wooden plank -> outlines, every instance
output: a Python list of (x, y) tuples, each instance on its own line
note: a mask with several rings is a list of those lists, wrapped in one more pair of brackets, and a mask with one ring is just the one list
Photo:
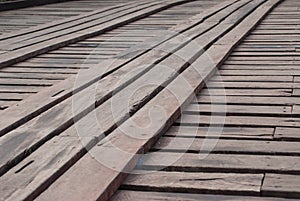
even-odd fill
[(180, 137), (195, 138), (209, 138), (232, 139), (263, 139), (270, 140), (273, 138), (274, 128), (266, 128), (260, 127), (258, 128), (248, 127), (200, 127), (180, 126), (173, 126), (163, 135), (167, 136), (176, 137), (176, 136)]
[(276, 76), (281, 75), (291, 76), (295, 75), (300, 75), (300, 70), (293, 69), (291, 70), (259, 70), (255, 71), (251, 70), (244, 70), (240, 69), (238, 70), (220, 70), (220, 74), (223, 75), (270, 75), (268, 76), (272, 75)]
[(217, 89), (211, 88), (213, 89), (204, 89), (200, 92), (199, 96), (225, 96), (264, 96), (262, 97), (271, 96), (284, 96), (288, 97), (292, 96), (292, 89), (254, 89), (256, 90), (250, 89)]
[(296, 55), (292, 56), (281, 56), (283, 57), (275, 56), (254, 56), (248, 55), (250, 56), (243, 56), (233, 57), (228, 58), (228, 62), (233, 61), (243, 61), (247, 60), (248, 62), (255, 61), (253, 62), (268, 61), (281, 61), (279, 62), (286, 61), (293, 61), (293, 60)]
[(243, 174), (221, 173), (200, 173), (165, 172), (159, 171), (157, 172), (142, 172), (138, 174), (134, 175), (129, 175), (122, 185), (121, 189), (131, 190), (135, 190), (142, 191), (140, 190), (155, 191), (175, 192), (184, 193), (209, 193), (220, 194), (251, 195), (260, 195), (260, 188), (263, 177), (263, 174)]
[[(270, 155), (281, 155), (300, 156), (299, 142), (290, 142), (268, 141), (241, 140), (231, 140), (227, 139), (225, 140), (218, 140), (213, 148), (210, 153), (222, 153), (237, 154), (241, 154)], [(210, 143), (204, 139), (194, 138), (196, 139), (191, 138), (169, 137), (163, 137), (154, 145), (153, 149), (166, 152), (185, 152), (187, 151), (191, 153), (197, 153), (201, 151), (206, 152), (210, 151), (205, 147), (205, 143)]]
[(295, 82), (299, 83), (300, 81), (300, 76), (295, 76), (294, 78), (294, 82)]
[[(266, 76), (268, 75), (262, 76), (254, 76), (248, 75), (250, 76), (245, 75), (241, 76), (229, 76), (224, 75), (220, 76), (216, 76), (211, 78), (210, 81), (215, 81), (234, 82), (265, 82), (293, 82), (293, 76)], [(235, 68), (235, 66), (232, 66), (232, 68)], [(224, 69), (223, 66), (220, 68)]]
[(78, 69), (66, 68), (60, 68), (62, 69), (56, 68), (31, 68), (25, 67), (27, 68), (17, 67), (11, 67), (7, 68), (1, 69), (1, 72), (13, 73), (27, 73), (50, 74), (59, 74), (72, 75), (77, 74), (78, 70), (79, 71)]
[(9, 78), (11, 79), (0, 78), (0, 85), (14, 85), (31, 86), (52, 86), (54, 84), (59, 82), (61, 80), (45, 80), (29, 79), (25, 79)]
[(201, 118), (196, 115), (193, 115), (185, 114), (183, 115), (182, 115), (181, 119), (176, 121), (177, 123), (187, 125), (214, 125), (235, 126), (260, 126), (273, 127), (277, 126), (290, 127), (300, 127), (300, 118), (278, 117), (265, 117), (243, 116), (226, 116), (226, 117), (223, 115), (217, 116), (201, 115)]
[(196, 102), (201, 103), (206, 103), (233, 104), (241, 104), (260, 105), (270, 105), (271, 102), (273, 106), (274, 105), (294, 105), (299, 103), (300, 99), (299, 97), (275, 97), (277, 98), (272, 97), (268, 97), (250, 96), (244, 96), (246, 95), (240, 96), (232, 96), (226, 95), (226, 99), (223, 98), (225, 97), (219, 96), (221, 97), (216, 96), (212, 97), (208, 96), (198, 96)]
[(292, 175), (272, 174), (266, 174), (262, 187), (262, 195), (265, 196), (272, 196), (290, 198), (300, 198), (300, 176), (298, 175)]
[(24, 93), (12, 93), (0, 92), (0, 100), (17, 101), (19, 101), (24, 99), (30, 95), (32, 94)]
[(178, 193), (158, 192), (136, 191), (122, 190), (118, 190), (114, 196), (111, 200), (114, 201), (130, 201), (151, 200), (155, 200), (176, 201), (180, 201), (184, 200), (185, 201), (221, 201), (219, 200), (234, 201), (246, 200), (249, 201), (289, 201), (289, 199), (278, 198), (260, 197), (239, 196), (219, 195), (215, 194), (211, 195), (200, 194)]
[(234, 62), (233, 60), (231, 61), (228, 60), (224, 63), (227, 65), (258, 65), (265, 65), (269, 66), (278, 65), (294, 65), (296, 66), (300, 64), (300, 62), (298, 61), (288, 60), (284, 61), (280, 60), (276, 61), (272, 60), (266, 61), (260, 60), (262, 61), (250, 61), (246, 60), (242, 61), (235, 60)]
[(299, 174), (299, 167), (300, 162), (297, 157), (293, 156), (274, 156), (254, 155), (210, 154), (202, 154), (180, 153), (165, 153), (157, 152), (155, 153), (150, 153), (145, 156), (140, 164), (139, 168), (146, 169), (156, 169), (165, 168), (171, 171), (200, 172), (198, 171), (219, 172), (242, 173), (288, 173)]
[(68, 77), (67, 75), (57, 74), (45, 74), (39, 73), (41, 74), (33, 73), (4, 73), (0, 71), (0, 79), (3, 78), (12, 78), (25, 79), (29, 79), (46, 80), (63, 80)]
[(298, 89), (300, 88), (300, 84), (294, 83), (285, 83), (279, 82), (281, 83), (275, 82), (258, 82), (260, 81), (253, 82), (249, 82), (245, 81), (237, 83), (238, 82), (219, 82), (213, 81), (215, 82), (211, 82), (207, 83), (207, 88), (211, 89), (212, 88), (218, 88), (243, 89), (249, 89), (249, 88), (254, 90), (259, 89), (293, 89), (297, 88)]
[(238, 114), (247, 115), (284, 115), (291, 115), (292, 113), (292, 107), (290, 106), (260, 106), (238, 105), (227, 105), (226, 107), (223, 105), (200, 104), (199, 104), (190, 104), (184, 111), (184, 113), (189, 114), (208, 114), (206, 113), (213, 114), (218, 114), (218, 113), (234, 115)]
[(298, 140), (300, 137), (299, 131), (300, 129), (298, 128), (290, 128), (280, 127), (276, 127), (274, 137), (274, 139), (281, 140)]
[[(55, 197), (65, 200), (81, 200), (83, 195), (89, 194), (88, 198), (84, 197), (85, 200), (108, 199), (116, 190), (126, 175), (126, 172), (131, 171), (137, 162), (138, 156), (134, 155), (148, 150), (156, 139), (173, 121), (178, 116), (177, 112), (181, 106), (186, 104), (191, 98), (191, 94), (201, 88), (201, 80), (210, 76), (227, 55), (240, 40), (236, 35), (236, 30), (230, 32), (232, 44), (224, 46), (218, 45), (213, 47), (208, 50), (208, 55), (214, 55), (213, 60), (213, 64), (206, 64), (207, 58), (201, 55), (195, 63), (201, 63), (200, 68), (197, 64), (195, 68), (201, 72), (201, 77), (195, 69), (189, 68), (181, 74), (186, 82), (182, 83), (177, 79), (171, 83), (140, 110), (133, 115), (130, 120), (125, 122), (115, 130), (97, 146), (90, 150), (90, 153), (95, 153), (100, 161), (105, 160), (107, 166), (104, 166), (88, 155), (79, 161), (43, 193), (40, 198), (41, 200), (56, 199)], [(249, 28), (253, 27), (278, 1), (268, 1), (267, 4), (259, 8), (249, 15), (249, 18), (237, 27), (240, 32), (238, 33), (244, 36), (249, 32)], [(164, 108), (166, 118), (162, 117), (161, 113), (155, 117), (150, 124), (149, 113), (154, 108)], [(142, 137), (137, 130), (136, 123), (143, 128), (148, 127), (144, 130)], [(128, 128), (131, 132), (132, 137), (124, 133)], [(92, 170), (93, 164), (97, 164), (97, 168)], [(70, 185), (75, 187), (68, 191)], [(93, 190), (93, 186), (97, 186), (97, 190)], [(188, 82), (188, 88), (184, 83)], [(92, 184), (91, 181), (97, 182)], [(192, 87), (191, 90), (186, 90)], [(116, 165), (116, 158), (118, 162)]]
[[(281, 71), (286, 70), (299, 70), (299, 66), (295, 65), (223, 65), (221, 69), (224, 70), (260, 70), (258, 71), (264, 70), (268, 70), (273, 71), (273, 70), (277, 71), (277, 70)], [(279, 76), (281, 75), (276, 75)], [(286, 76), (281, 76), (284, 77)], [(265, 76), (267, 76), (266, 74)], [(272, 76), (271, 74), (270, 76)]]

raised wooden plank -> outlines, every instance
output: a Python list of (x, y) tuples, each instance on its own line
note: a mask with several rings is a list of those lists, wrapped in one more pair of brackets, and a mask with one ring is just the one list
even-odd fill
[(286, 198), (300, 198), (300, 176), (298, 175), (292, 175), (272, 174), (266, 174), (265, 177), (262, 187), (262, 195), (265, 196), (285, 197)]
[(178, 171), (197, 172), (201, 171), (216, 172), (247, 173), (288, 173), (299, 174), (300, 170), (300, 162), (297, 156), (274, 156), (254, 155), (210, 154), (202, 154), (180, 153), (166, 153), (158, 152), (156, 153), (150, 153), (145, 156), (140, 164), (139, 168), (145, 169), (155, 169), (166, 168), (167, 170)]
[(151, 200), (155, 200), (176, 201), (200, 201), (198, 200), (205, 201), (221, 201), (219, 200), (234, 201), (246, 200), (249, 201), (289, 201), (289, 199), (278, 198), (260, 197), (238, 196), (220, 195), (214, 194), (210, 195), (200, 194), (178, 193), (158, 192), (139, 191), (120, 190), (118, 190), (114, 196), (111, 200), (114, 201), (130, 201)]
[[(215, 64), (206, 64), (207, 58), (201, 55), (195, 63), (201, 63), (200, 67), (189, 68), (181, 74), (186, 82), (178, 83), (179, 79), (177, 79), (171, 83), (140, 110), (131, 117), (130, 121), (125, 122), (115, 130), (104, 140), (98, 145), (89, 151), (97, 155), (97, 159), (104, 160), (108, 166), (104, 167), (89, 156), (84, 157), (79, 161), (43, 193), (40, 198), (42, 200), (61, 198), (65, 200), (80, 200), (82, 195), (90, 194), (88, 198), (84, 197), (85, 200), (108, 199), (116, 190), (124, 177), (124, 172), (130, 171), (136, 165), (138, 157), (134, 154), (142, 153), (149, 148), (166, 127), (173, 123), (173, 119), (179, 116), (178, 111), (181, 106), (186, 104), (191, 98), (191, 94), (201, 88), (201, 80), (211, 75), (227, 55), (228, 52), (240, 41), (240, 37), (236, 37), (236, 29), (231, 32), (232, 44), (224, 46), (220, 45), (214, 46), (208, 50), (209, 55), (214, 55), (213, 60)], [(250, 28), (257, 24), (259, 20), (279, 1), (268, 1), (267, 4), (257, 9), (241, 24), (237, 28), (243, 36), (248, 33)], [(160, 112), (156, 110), (153, 114), (155, 118), (149, 119), (149, 113), (154, 108), (165, 108), (163, 117)], [(136, 130), (136, 123), (143, 128), (147, 127), (142, 134)], [(97, 195), (93, 188), (101, 181), (110, 186), (102, 185), (97, 186)], [(97, 169), (91, 170), (93, 163), (97, 164)], [(131, 136), (124, 133), (128, 128)], [(73, 190), (68, 190), (70, 185), (74, 186)], [(96, 180), (97, 183), (93, 185), (91, 182)], [(184, 83), (189, 82), (188, 88)], [(81, 185), (74, 185), (76, 182)], [(222, 54), (217, 54), (217, 52), (222, 52)], [(118, 162), (116, 165), (116, 157)], [(97, 177), (101, 173), (102, 176)]]
[(184, 111), (184, 113), (191, 114), (203, 114), (207, 113), (212, 114), (218, 114), (218, 113), (234, 115), (238, 114), (249, 115), (277, 115), (275, 116), (282, 115), (291, 115), (292, 113), (292, 107), (290, 106), (260, 106), (238, 105), (227, 105), (226, 107), (223, 105), (200, 104), (199, 104), (190, 104)]
[(280, 127), (276, 127), (274, 137), (274, 139), (281, 140), (296, 140), (300, 139), (300, 135), (299, 133), (300, 129), (298, 128), (290, 128)]
[(240, 116), (227, 116), (223, 115), (217, 116), (201, 115), (201, 119), (198, 115), (193, 115), (185, 114), (180, 118), (181, 119), (176, 121), (177, 123), (187, 125), (214, 125), (235, 126), (267, 126), (272, 127), (276, 126), (291, 127), (300, 127), (300, 118), (280, 117), (268, 117)]
[(244, 174), (222, 173), (206, 173), (170, 172), (164, 172), (160, 171), (158, 172), (137, 172), (140, 174), (134, 175), (129, 175), (120, 188), (128, 190), (135, 190), (142, 191), (140, 190), (155, 191), (177, 192), (182, 193), (203, 193), (226, 194), (245, 195), (243, 194), (252, 195), (260, 195), (260, 190), (261, 184), (264, 174)]
[(181, 126), (173, 126), (163, 135), (167, 136), (176, 137), (176, 136), (180, 137), (195, 138), (209, 138), (232, 139), (263, 139), (270, 140), (273, 138), (274, 128), (263, 128), (261, 127), (257, 128), (249, 127), (201, 127)]
[[(241, 154), (269, 155), (285, 155), (300, 156), (299, 142), (289, 142), (267, 141), (241, 140), (231, 140), (227, 139), (225, 140), (218, 140), (214, 147), (211, 151), (211, 153), (218, 153)], [(163, 137), (154, 145), (153, 149), (162, 151), (167, 152), (183, 152), (187, 151), (190, 152), (197, 153), (201, 151), (206, 152), (210, 151), (205, 147), (205, 143), (207, 143), (206, 139), (192, 138), (168, 137)]]

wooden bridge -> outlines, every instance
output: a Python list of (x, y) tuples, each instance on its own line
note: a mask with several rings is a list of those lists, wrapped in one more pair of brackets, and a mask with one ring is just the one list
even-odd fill
[(300, 0), (113, 0), (75, 0), (9, 10), (0, 13), (0, 200), (6, 201), (33, 200), (80, 201), (111, 200), (115, 201), (166, 200), (208, 201), (213, 200), (279, 201), (300, 200)]

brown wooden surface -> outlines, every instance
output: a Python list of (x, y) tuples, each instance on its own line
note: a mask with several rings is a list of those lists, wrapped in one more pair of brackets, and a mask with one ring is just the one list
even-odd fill
[[(122, 0), (101, 5), (102, 9), (91, 12), (79, 1), (71, 3), (79, 10), (71, 14), (72, 18), (59, 18), (55, 21), (15, 32), (10, 36), (6, 34), (0, 36), (0, 44), (3, 51), (0, 57), (4, 59), (10, 54), (17, 58), (11, 66), (0, 69), (0, 113), (3, 117), (0, 124), (0, 200), (111, 200), (290, 200), (285, 198), (300, 199), (299, 186), (300, 163), (299, 136), (300, 123), (299, 90), (299, 45), (298, 18), (300, 3), (296, 0), (274, 0), (180, 1), (141, 1), (136, 4)], [(152, 39), (149, 49), (142, 49), (121, 58), (116, 56), (148, 41)], [(56, 16), (60, 11), (54, 5), (53, 10), (46, 6), (35, 9)], [(19, 16), (30, 14), (35, 8), (20, 11)], [(172, 31), (159, 39), (154, 36), (167, 30)], [(81, 76), (82, 82), (74, 84), (77, 74)], [(19, 25), (19, 20), (13, 20), (9, 23)], [(56, 45), (62, 48), (48, 52)], [(99, 5), (92, 0), (87, 4)], [(18, 62), (28, 57), (33, 57), (23, 62)], [(33, 23), (43, 23), (36, 19)]]

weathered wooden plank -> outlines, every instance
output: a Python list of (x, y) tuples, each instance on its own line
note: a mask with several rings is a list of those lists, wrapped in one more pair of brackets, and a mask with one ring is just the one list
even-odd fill
[(14, 93), (0, 92), (0, 100), (16, 101), (20, 100), (19, 101), (24, 99), (30, 95), (32, 94), (24, 93)]
[[(241, 140), (232, 140), (226, 139), (228, 140), (218, 140), (213, 148), (210, 153), (219, 153), (242, 154), (269, 155), (283, 155), (300, 156), (299, 142), (290, 142), (268, 141)], [(153, 149), (162, 151), (171, 152), (184, 152), (186, 151), (196, 153), (200, 152), (200, 150), (204, 152), (209, 152), (209, 150), (205, 147), (205, 143), (210, 143), (204, 139), (194, 138), (196, 139), (191, 138), (171, 137), (163, 137), (154, 145)]]
[(295, 82), (299, 83), (300, 81), (300, 76), (295, 76), (294, 78), (294, 82)]
[(262, 195), (265, 196), (285, 197), (286, 198), (300, 198), (300, 176), (298, 175), (292, 175), (272, 174), (266, 174), (265, 177), (262, 187)]
[(272, 75), (276, 76), (277, 75), (285, 75), (287, 76), (300, 75), (300, 70), (296, 69), (287, 70), (281, 69), (283, 70), (259, 70), (255, 71), (251, 70), (241, 70), (243, 69), (235, 70), (222, 70), (221, 68), (220, 73), (222, 75), (270, 75), (268, 76)]
[(11, 67), (7, 68), (1, 69), (1, 72), (6, 73), (31, 73), (54, 74), (59, 74), (72, 75), (77, 74), (78, 70), (79, 71), (78, 69), (66, 68), (60, 68), (62, 69), (56, 68), (33, 68), (23, 67), (25, 68), (19, 67)]
[(300, 129), (298, 128), (290, 128), (280, 127), (276, 127), (274, 137), (274, 139), (281, 140), (298, 140), (300, 138), (300, 134), (299, 133)]
[[(234, 82), (265, 82), (293, 82), (293, 76), (266, 76), (268, 75), (260, 76), (249, 76), (245, 75), (241, 76), (229, 76), (224, 75), (220, 76), (216, 76), (211, 78), (210, 81), (215, 81)], [(234, 67), (236, 66), (232, 66), (232, 69), (236, 68)], [(224, 66), (222, 66), (222, 69), (224, 69)], [(238, 86), (238, 83), (237, 84)]]
[(260, 127), (258, 128), (248, 127), (200, 127), (180, 126), (172, 126), (165, 134), (165, 136), (169, 136), (176, 137), (176, 136), (181, 137), (196, 138), (194, 137), (203, 138), (210, 138), (231, 139), (262, 139), (271, 140), (273, 136), (274, 130), (274, 128), (266, 128)]
[(258, 82), (260, 81), (253, 82), (249, 82), (245, 81), (241, 82), (218, 82), (214, 81), (216, 82), (211, 82), (207, 83), (207, 88), (228, 88), (233, 89), (237, 88), (246, 89), (252, 88), (253, 90), (260, 89), (298, 89), (300, 88), (300, 84), (296, 83), (285, 83), (279, 82), (281, 83), (275, 82)]
[(212, 97), (208, 96), (198, 96), (196, 102), (201, 103), (212, 103), (227, 104), (225, 103), (232, 104), (242, 104), (261, 105), (270, 105), (270, 103), (273, 105), (294, 105), (299, 103), (300, 99), (299, 97), (275, 97), (277, 98), (272, 97), (268, 97), (250, 96), (244, 96), (246, 95), (240, 96), (232, 96), (226, 95), (226, 99), (223, 98), (225, 97), (219, 96), (221, 97), (216, 96)]
[(237, 57), (232, 56), (229, 58), (228, 59), (229, 63), (231, 61), (243, 61), (247, 60), (248, 62), (255, 61), (253, 62), (266, 61), (291, 61), (295, 60), (295, 56), (297, 55), (289, 56), (285, 56), (279, 57), (281, 56), (254, 56), (248, 55), (250, 56), (235, 56)]
[(236, 126), (266, 126), (273, 127), (277, 126), (290, 127), (300, 127), (300, 118), (278, 117), (265, 117), (243, 116), (226, 116), (226, 117), (223, 115), (217, 116), (201, 115), (201, 119), (196, 115), (183, 114), (180, 120), (175, 121), (178, 123), (186, 125), (215, 125)]
[(207, 113), (212, 114), (218, 114), (218, 113), (234, 115), (238, 114), (247, 115), (291, 115), (292, 113), (292, 107), (290, 106), (260, 106), (238, 105), (227, 105), (226, 107), (223, 105), (201, 104), (190, 104), (184, 111), (184, 113), (191, 114), (203, 114)]
[(0, 71), (0, 79), (3, 78), (12, 78), (25, 79), (29, 79), (46, 80), (63, 80), (68, 77), (67, 75), (57, 74), (46, 74), (28, 73), (4, 73)]
[(151, 168), (152, 169), (167, 168), (168, 170), (177, 171), (197, 172), (201, 171), (218, 172), (228, 172), (235, 173), (233, 172), (244, 173), (288, 173), (299, 174), (300, 170), (300, 165), (299, 157), (291, 156), (274, 156), (254, 155), (210, 154), (202, 154), (180, 153), (164, 153), (159, 152), (155, 153), (150, 153), (145, 156), (140, 164), (139, 168), (147, 169)]
[(122, 190), (118, 190), (114, 196), (111, 200), (114, 201), (130, 201), (151, 200), (155, 200), (176, 201), (200, 201), (198, 200), (205, 201), (221, 201), (219, 200), (234, 201), (246, 200), (249, 201), (289, 201), (289, 199), (278, 198), (260, 197), (239, 196), (219, 195), (215, 194), (211, 195), (200, 194), (178, 193), (158, 192), (136, 191)]
[[(230, 56), (236, 56), (236, 58), (240, 58), (241, 57), (243, 58), (248, 57), (271, 57), (278, 56), (280, 58), (290, 56), (287, 58), (295, 57), (299, 57), (300, 55), (300, 53), (288, 52), (268, 52), (264, 51), (266, 52), (235, 52)], [(244, 57), (241, 56), (246, 56)]]
[(221, 173), (199, 173), (165, 172), (159, 171), (157, 172), (137, 172), (140, 174), (134, 175), (129, 175), (122, 185), (122, 189), (132, 190), (136, 190), (141, 191), (141, 190), (160, 191), (186, 193), (204, 193), (227, 194), (236, 194), (241, 195), (245, 194), (250, 195), (260, 195), (260, 188), (263, 177), (263, 174), (243, 174)]
[(24, 79), (12, 78), (8, 79), (4, 78), (0, 78), (0, 85), (14, 85), (31, 86), (52, 86), (54, 84), (59, 82), (59, 80), (47, 80), (29, 79)]
[(288, 97), (292, 96), (292, 89), (246, 89), (248, 88), (242, 89), (219, 89), (211, 88), (207, 89), (207, 88), (201, 91), (199, 95), (200, 97), (203, 96), (228, 96), (264, 96), (262, 97), (271, 96), (284, 96)]
[(251, 61), (246, 60), (242, 61), (234, 60), (236, 61), (230, 60), (232, 61), (227, 60), (225, 64), (228, 65), (259, 65), (273, 66), (274, 65), (299, 65), (300, 63), (299, 61), (288, 60), (284, 61), (280, 60), (276, 61), (272, 60), (266, 61), (257, 61), (253, 60)]
[[(288, 70), (299, 70), (299, 66), (295, 65), (223, 65), (222, 68), (222, 70), (257, 70), (259, 71), (264, 70), (268, 70), (273, 71), (273, 70), (277, 71), (277, 70), (281, 71)], [(276, 75), (279, 76), (281, 75)], [(266, 74), (265, 76), (267, 76)], [(272, 76), (271, 74), (270, 76)], [(287, 76), (286, 74), (285, 76)], [(282, 77), (284, 77), (283, 75)]]

